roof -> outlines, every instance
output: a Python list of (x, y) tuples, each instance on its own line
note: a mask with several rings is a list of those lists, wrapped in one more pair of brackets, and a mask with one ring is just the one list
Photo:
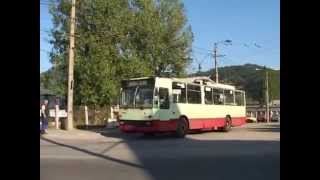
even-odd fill
[[(226, 84), (216, 83), (208, 77), (206, 76), (199, 76), (195, 77), (182, 78), (164, 77), (158, 77), (156, 78), (161, 78), (170, 79), (174, 81), (177, 81), (189, 83), (195, 83), (197, 81), (202, 81), (207, 83), (207, 85), (218, 88), (229, 89), (235, 90), (235, 87), (231, 85)], [(139, 78), (131, 78), (126, 80), (141, 80), (151, 78), (153, 77), (141, 77)]]
[(234, 91), (235, 87), (234, 86), (226, 84), (217, 83), (212, 80), (208, 77), (204, 76), (200, 76), (196, 77), (182, 78), (169, 78), (176, 81), (181, 81), (189, 83), (195, 83), (197, 81), (201, 81), (206, 82), (206, 84), (212, 87), (227, 89), (233, 89)]

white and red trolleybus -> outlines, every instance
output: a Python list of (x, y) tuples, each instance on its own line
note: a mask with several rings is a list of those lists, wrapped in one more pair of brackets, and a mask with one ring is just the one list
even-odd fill
[(229, 131), (232, 126), (239, 126), (246, 123), (245, 92), (237, 89), (233, 86), (229, 85), (215, 83), (210, 79), (206, 77), (180, 78), (146, 77), (144, 78), (136, 78), (122, 81), (119, 115), (118, 118), (120, 131), (129, 133), (134, 132), (149, 134), (159, 132), (175, 132), (178, 137), (184, 137), (189, 130), (216, 130)]

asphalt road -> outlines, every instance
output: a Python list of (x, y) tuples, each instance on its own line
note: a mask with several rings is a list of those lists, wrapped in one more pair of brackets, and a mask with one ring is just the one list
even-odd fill
[(209, 132), (197, 134), (190, 134), (184, 139), (178, 139), (168, 135), (158, 135), (154, 137), (148, 137), (140, 135), (126, 135), (121, 133), (116, 130), (109, 130), (101, 132), (103, 138), (92, 140), (88, 139), (84, 140), (58, 140), (51, 138), (45, 138), (40, 139), (40, 173), (41, 180), (104, 180), (108, 179), (113, 180), (174, 180), (180, 179), (187, 180), (214, 180), (252, 180), (275, 180), (280, 179), (280, 124), (265, 125), (261, 124), (249, 124), (242, 127), (235, 128), (230, 132), (226, 133), (216, 132)]

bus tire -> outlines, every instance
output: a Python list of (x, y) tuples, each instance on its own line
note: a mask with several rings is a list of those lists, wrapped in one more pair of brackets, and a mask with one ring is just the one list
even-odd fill
[(222, 129), (223, 132), (227, 132), (231, 130), (232, 122), (230, 115), (229, 117), (228, 115), (225, 119), (225, 124), (223, 128)]
[(177, 122), (176, 136), (179, 138), (183, 138), (185, 137), (187, 133), (189, 128), (188, 126), (187, 119), (185, 117), (181, 117)]

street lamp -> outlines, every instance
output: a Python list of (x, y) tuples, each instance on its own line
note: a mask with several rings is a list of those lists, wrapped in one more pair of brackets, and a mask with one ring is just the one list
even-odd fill
[[(270, 122), (269, 111), (269, 94), (268, 79), (268, 71), (266, 67), (265, 65), (263, 70), (265, 71), (265, 86), (266, 88), (265, 93), (266, 109), (266, 118), (268, 123)], [(257, 72), (258, 71), (263, 69), (260, 69), (256, 68)]]
[(218, 44), (223, 44), (227, 46), (228, 45), (232, 45), (232, 41), (230, 40), (225, 40), (223, 41), (219, 41), (214, 43), (214, 53), (215, 69), (215, 75), (216, 81), (214, 82), (218, 83), (219, 79), (218, 76), (218, 72), (217, 59), (218, 55), (217, 57), (217, 52)]

